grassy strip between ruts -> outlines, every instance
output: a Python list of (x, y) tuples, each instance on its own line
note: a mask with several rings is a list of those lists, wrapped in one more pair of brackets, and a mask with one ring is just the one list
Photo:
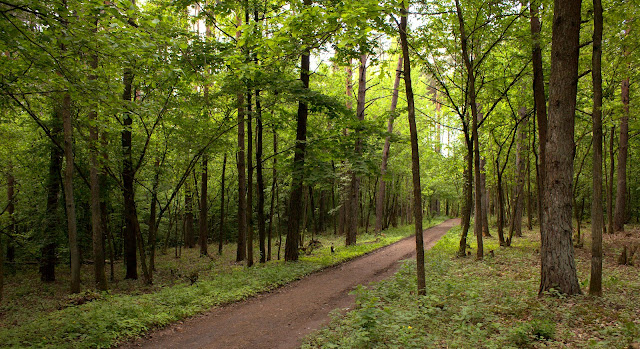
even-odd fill
[[(512, 248), (498, 248), (495, 237), (485, 240), (485, 260), (477, 261), (473, 258), (454, 258), (460, 231), (458, 226), (444, 236), (427, 254), (427, 296), (416, 297), (415, 261), (408, 261), (395, 276), (367, 289), (357, 289), (356, 309), (346, 314), (335, 313), (331, 325), (306, 337), (303, 348), (625, 348), (635, 348), (640, 338), (640, 277), (637, 266), (618, 266), (615, 261), (620, 250), (614, 246), (605, 244), (605, 257), (603, 275), (604, 297), (595, 298), (584, 295), (568, 297), (558, 294), (551, 294), (545, 297), (537, 297), (540, 270), (539, 237), (537, 232), (527, 232), (525, 238), (516, 239)], [(587, 292), (589, 272), (590, 248), (577, 249), (576, 258), (578, 273), (583, 291)]]
[[(274, 261), (248, 268), (239, 265), (229, 272), (217, 274), (211, 279), (200, 279), (194, 285), (182, 284), (164, 288), (154, 293), (131, 295), (111, 295), (105, 292), (97, 300), (77, 306), (73, 306), (47, 313), (19, 326), (0, 329), (0, 347), (45, 347), (68, 348), (108, 348), (118, 343), (141, 335), (151, 330), (203, 312), (213, 307), (241, 300), (260, 293), (269, 291), (321, 269), (344, 262), (400, 240), (412, 234), (413, 225), (386, 230), (381, 236), (367, 235), (359, 236), (359, 243), (355, 246), (335, 248), (335, 253), (331, 253), (329, 246), (332, 242), (337, 246), (339, 237), (329, 237), (323, 241), (326, 247), (318, 249), (310, 255), (302, 255), (298, 263), (285, 263), (281, 261)], [(433, 219), (429, 226), (439, 224), (444, 219)]]

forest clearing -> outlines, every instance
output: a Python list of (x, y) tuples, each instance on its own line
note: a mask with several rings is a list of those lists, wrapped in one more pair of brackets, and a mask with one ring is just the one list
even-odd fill
[[(639, 346), (638, 268), (640, 249), (640, 131), (638, 101), (640, 97), (640, 7), (636, 0), (85, 0), (0, 0), (0, 347), (111, 347), (117, 345), (153, 345), (161, 336), (177, 347), (192, 340), (186, 333), (175, 336), (176, 322), (226, 306), (239, 308), (287, 294), (287, 290), (354, 265), (370, 266), (341, 279), (339, 292), (310, 313), (291, 302), (299, 328), (273, 335), (266, 345), (240, 326), (235, 333), (248, 337), (195, 339), (194, 346), (283, 347), (615, 347)], [(325, 323), (330, 307), (344, 307), (351, 288), (357, 288), (352, 312), (337, 314), (327, 328), (311, 333)], [(138, 343), (134, 340), (164, 327), (167, 334)], [(460, 221), (432, 250), (427, 250), (454, 220)], [(390, 277), (398, 261), (413, 256), (396, 276)], [(392, 258), (384, 253), (413, 245), (413, 249)], [(281, 315), (271, 326), (289, 321)]]

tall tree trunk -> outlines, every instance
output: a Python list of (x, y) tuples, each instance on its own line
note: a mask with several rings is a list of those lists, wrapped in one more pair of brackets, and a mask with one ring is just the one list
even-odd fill
[(257, 211), (259, 241), (260, 257), (260, 263), (265, 263), (267, 259), (265, 241), (265, 202), (264, 194), (265, 188), (264, 188), (263, 165), (262, 161), (263, 153), (263, 134), (262, 111), (260, 100), (260, 91), (256, 89), (256, 112), (257, 130), (256, 159), (257, 191), (258, 204)]
[(59, 219), (59, 196), (61, 188), (60, 176), (62, 167), (62, 158), (63, 154), (61, 149), (58, 145), (62, 143), (60, 138), (62, 131), (62, 112), (60, 106), (56, 105), (53, 115), (52, 124), (50, 127), (51, 136), (56, 140), (57, 144), (50, 144), (50, 152), (49, 169), (46, 183), (47, 197), (43, 246), (41, 250), (40, 271), (41, 282), (52, 282), (56, 280), (55, 273), (55, 268), (57, 260), (58, 234), (61, 223)]
[(208, 209), (208, 165), (207, 156), (203, 154), (202, 161), (201, 184), (200, 200), (199, 227), (199, 233), (200, 255), (204, 256), (208, 255), (208, 221), (207, 217)]
[[(88, 116), (91, 126), (89, 126), (90, 139), (91, 143), (90, 148), (90, 190), (91, 212), (92, 238), (92, 243), (94, 263), (94, 278), (97, 289), (103, 291), (107, 289), (107, 284), (105, 272), (104, 237), (101, 208), (101, 198), (100, 177), (99, 172), (100, 164), (98, 160), (99, 154), (98, 147), (99, 141), (98, 128), (96, 124), (97, 120), (97, 105), (90, 111)], [(90, 62), (90, 66), (94, 71), (98, 66), (98, 59), (97, 55), (93, 55)], [(93, 82), (97, 77), (92, 73), (88, 79)], [(95, 24), (97, 25), (97, 19)]]
[[(15, 220), (14, 215), (15, 207), (14, 203), (15, 199), (15, 179), (12, 172), (13, 172), (12, 166), (13, 165), (9, 164), (9, 172), (7, 175), (7, 214), (8, 212), (10, 223), (9, 221), (8, 231), (10, 236), (14, 236), (15, 232)], [(0, 303), (3, 297), (4, 277), (4, 248), (2, 242), (3, 238), (0, 234)]]
[(475, 198), (474, 203), (475, 207), (474, 218), (474, 233), (477, 239), (477, 259), (483, 259), (482, 212), (482, 193), (480, 179), (480, 158), (479, 154), (478, 117), (478, 106), (476, 102), (476, 91), (475, 83), (476, 77), (472, 59), (468, 50), (468, 38), (466, 34), (466, 30), (461, 6), (459, 0), (456, 0), (456, 10), (459, 23), (461, 40), (461, 47), (468, 78), (468, 92), (469, 101), (472, 113), (472, 137), (474, 145), (474, 170)]
[(487, 188), (486, 179), (485, 165), (486, 161), (484, 157), (480, 157), (480, 181), (482, 193), (482, 228), (483, 236), (487, 237), (491, 237), (489, 230), (488, 218), (489, 214), (489, 197)]
[(247, 249), (246, 262), (249, 267), (253, 265), (253, 242), (254, 238), (253, 219), (253, 139), (252, 120), (253, 116), (252, 103), (252, 95), (251, 91), (248, 91), (247, 96), (247, 174), (247, 212), (246, 216), (247, 224), (247, 240), (246, 238)]
[(589, 295), (602, 296), (602, 239), (603, 231), (602, 180), (603, 176), (602, 172), (603, 158), (602, 154), (603, 144), (602, 115), (602, 78), (601, 69), (602, 47), (603, 21), (603, 12), (601, 0), (593, 0), (594, 14), (594, 23), (592, 63), (593, 107), (592, 116), (593, 124), (592, 128), (593, 136), (593, 170), (592, 177), (593, 195), (591, 211), (592, 229), (592, 244), (591, 269), (589, 291)]
[(426, 295), (423, 235), (422, 222), (422, 199), (420, 179), (420, 171), (418, 141), (417, 130), (415, 119), (414, 97), (412, 88), (410, 59), (407, 38), (407, 20), (408, 14), (403, 1), (400, 11), (401, 18), (400, 27), (400, 35), (404, 65), (404, 77), (406, 93), (408, 118), (409, 123), (412, 154), (413, 203), (414, 227), (416, 241), (417, 283), (418, 295)]
[(543, 222), (542, 215), (543, 213), (542, 204), (544, 200), (544, 188), (546, 156), (545, 145), (547, 141), (547, 109), (544, 85), (544, 75), (540, 42), (541, 25), (539, 18), (539, 4), (536, 0), (530, 2), (530, 26), (533, 43), (532, 55), (533, 71), (533, 81), (534, 103), (536, 111), (536, 117), (538, 129), (539, 147), (539, 161), (537, 175), (537, 185), (538, 219), (540, 226), (540, 231), (543, 232)]
[(473, 194), (473, 146), (471, 141), (465, 133), (465, 142), (467, 146), (467, 150), (466, 159), (467, 165), (464, 170), (463, 177), (464, 177), (463, 192), (464, 200), (461, 215), (462, 213), (462, 228), (459, 246), (457, 254), (460, 258), (466, 256), (467, 237), (470, 226), (470, 222), (472, 206)]
[(220, 213), (220, 226), (219, 231), (218, 250), (218, 254), (222, 254), (223, 249), (224, 231), (225, 209), (225, 177), (227, 158), (227, 153), (224, 153), (223, 162), (222, 172), (221, 177), (221, 190)]
[[(298, 260), (300, 235), (300, 218), (302, 214), (300, 204), (302, 197), (304, 174), (304, 168), (306, 145), (308, 107), (305, 101), (301, 100), (298, 106), (296, 136), (290, 197), (288, 205), (288, 213), (287, 236), (285, 248), (285, 261), (294, 261)], [(305, 90), (309, 90), (310, 49), (307, 48), (301, 56), (300, 79)], [(303, 0), (305, 6), (310, 7), (312, 3), (311, 0)]]
[(562, 293), (570, 295), (581, 293), (577, 277), (571, 236), (572, 232), (572, 190), (574, 146), (574, 122), (578, 76), (579, 36), (581, 18), (580, 14), (581, 0), (566, 0), (564, 1), (555, 1), (552, 36), (551, 69), (549, 88), (549, 102), (548, 137), (545, 147), (546, 156), (544, 173), (543, 230), (541, 234), (541, 272), (540, 295), (553, 288)]
[(497, 226), (499, 241), (500, 246), (506, 246), (507, 244), (504, 237), (504, 230), (503, 232), (505, 219), (504, 208), (504, 199), (503, 178), (503, 173), (499, 169), (498, 161), (496, 158), (497, 176), (497, 191), (498, 203), (497, 222)]
[[(97, 148), (99, 140), (98, 135), (98, 129), (95, 125), (97, 118), (97, 111), (93, 110), (88, 115), (92, 124), (89, 128), (91, 144), (90, 149), (90, 190), (91, 212), (92, 238), (92, 242), (94, 265), (94, 278), (97, 289), (103, 291), (107, 289), (107, 284), (105, 272), (104, 241), (104, 236), (101, 209), (101, 195), (99, 175), (100, 164), (98, 160), (99, 153)], [(97, 57), (92, 60), (92, 67), (97, 69)], [(91, 80), (96, 79), (92, 75)]]
[[(618, 158), (617, 169), (616, 192), (615, 205), (614, 224), (613, 228), (614, 232), (623, 231), (626, 218), (626, 202), (627, 178), (626, 170), (627, 165), (629, 134), (629, 92), (630, 80), (628, 76), (622, 81), (621, 88), (621, 98), (623, 105), (623, 115), (620, 121), (620, 129)], [(629, 52), (625, 52), (626, 57)]]
[[(240, 262), (246, 259), (246, 243), (247, 223), (246, 182), (245, 153), (245, 105), (243, 93), (237, 93), (238, 122), (238, 150), (236, 155), (238, 178), (238, 211), (237, 215), (238, 219), (237, 246), (236, 262)], [(241, 15), (237, 15), (236, 19), (239, 28), (242, 24)], [(239, 29), (236, 33), (236, 39), (239, 39), (242, 33)]]
[[(193, 192), (192, 183), (189, 178), (187, 178), (185, 184), (185, 204), (184, 211), (185, 209), (184, 220), (184, 243), (187, 248), (194, 248), (195, 246), (194, 216), (193, 199)], [(186, 176), (190, 177), (190, 175)]]
[(240, 262), (244, 260), (246, 256), (246, 232), (247, 228), (246, 223), (246, 214), (247, 210), (246, 197), (246, 174), (245, 161), (244, 108), (244, 95), (240, 92), (237, 96), (238, 102), (238, 151), (236, 156), (238, 177), (238, 226), (236, 262)]
[(80, 292), (80, 260), (77, 233), (77, 227), (75, 205), (73, 186), (73, 172), (74, 168), (73, 139), (71, 117), (71, 96), (66, 92), (63, 97), (61, 109), (63, 122), (64, 146), (65, 167), (63, 184), (65, 197), (65, 202), (67, 221), (71, 270), (71, 283), (70, 288), (72, 293), (76, 293)]
[(614, 233), (613, 214), (613, 183), (615, 163), (614, 145), (615, 131), (615, 126), (611, 127), (609, 146), (609, 158), (610, 162), (609, 171), (609, 180), (607, 190), (607, 217), (608, 229), (607, 229), (610, 234)]
[(156, 158), (154, 165), (154, 176), (152, 184), (152, 194), (150, 208), (149, 227), (148, 244), (150, 248), (149, 251), (149, 264), (148, 269), (151, 280), (153, 277), (153, 271), (155, 271), (155, 255), (156, 251), (157, 239), (158, 224), (156, 221), (157, 213), (158, 193), (160, 169), (160, 160)]
[[(360, 176), (353, 168), (351, 172), (351, 177), (348, 202), (349, 208), (346, 212), (349, 212), (348, 217), (346, 237), (346, 246), (357, 244), (356, 243), (358, 227), (360, 187)], [(358, 85), (358, 91), (356, 111), (357, 118), (360, 122), (364, 121), (364, 117), (366, 97), (366, 83), (367, 55), (363, 54), (360, 58)], [(362, 142), (359, 136), (360, 132), (359, 127), (355, 129), (356, 139), (356, 143), (355, 147), (356, 159), (359, 159), (362, 152)]]
[[(137, 215), (135, 211), (135, 204), (133, 182), (134, 184), (134, 172), (132, 158), (132, 119), (129, 112), (125, 111), (123, 117), (123, 130), (121, 136), (121, 142), (123, 150), (123, 167), (122, 172), (125, 225), (124, 238), (124, 254), (126, 266), (126, 272), (125, 279), (138, 279), (137, 268), (136, 241), (135, 224), (134, 220), (137, 220)], [(131, 69), (125, 68), (123, 79), (124, 85), (123, 99), (126, 103), (132, 101), (132, 85), (134, 77)]]
[(274, 213), (275, 206), (275, 202), (277, 198), (276, 192), (277, 178), (277, 172), (276, 168), (277, 162), (277, 157), (275, 156), (277, 153), (277, 133), (274, 125), (273, 134), (273, 159), (271, 194), (270, 213), (267, 242), (267, 261), (271, 261), (272, 251), (272, 238)]
[(400, 54), (397, 65), (393, 88), (392, 97), (387, 126), (387, 135), (383, 149), (380, 170), (380, 178), (378, 182), (378, 186), (376, 198), (376, 211), (375, 232), (380, 233), (383, 229), (384, 207), (386, 184), (384, 177), (386, 173), (390, 147), (390, 136), (393, 131), (393, 127), (395, 116), (395, 112), (397, 105), (400, 80), (402, 75), (402, 70), (403, 58)]
[(522, 220), (524, 201), (525, 164), (526, 142), (527, 144), (526, 133), (527, 122), (526, 115), (526, 108), (522, 106), (519, 110), (519, 116), (522, 121), (517, 125), (517, 138), (518, 140), (516, 148), (516, 182), (513, 189), (512, 204), (512, 214), (511, 221), (507, 243), (509, 245), (511, 244), (513, 236), (519, 237), (522, 236), (521, 230), (522, 226)]

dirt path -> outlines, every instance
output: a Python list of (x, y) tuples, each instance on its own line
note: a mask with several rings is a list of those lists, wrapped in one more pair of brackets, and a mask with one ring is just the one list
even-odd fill
[[(354, 305), (354, 296), (348, 294), (358, 285), (378, 281), (389, 277), (398, 270), (400, 260), (411, 258), (415, 255), (415, 239), (410, 237), (366, 255), (343, 264), (311, 275), (272, 292), (255, 297), (245, 301), (214, 309), (206, 314), (192, 318), (151, 334), (146, 338), (127, 344), (121, 348), (265, 348), (294, 348), (299, 346), (301, 338), (329, 322), (329, 311), (337, 308), (346, 309)], [(459, 223), (459, 219), (452, 219), (424, 231), (425, 248), (429, 249), (451, 228)]]

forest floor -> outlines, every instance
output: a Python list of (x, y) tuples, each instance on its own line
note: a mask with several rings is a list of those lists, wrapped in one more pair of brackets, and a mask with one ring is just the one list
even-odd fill
[(493, 237), (484, 237), (485, 258), (479, 261), (475, 257), (476, 250), (475, 239), (470, 237), (471, 257), (459, 258), (455, 257), (461, 229), (457, 226), (440, 239), (436, 246), (426, 253), (426, 297), (416, 297), (415, 262), (407, 261), (396, 276), (370, 287), (357, 291), (357, 307), (348, 313), (336, 313), (329, 325), (306, 338), (301, 348), (501, 348), (606, 348), (633, 349), (640, 348), (640, 258), (637, 251), (634, 265), (619, 265), (618, 259), (625, 246), (640, 246), (640, 229), (631, 226), (626, 232), (603, 235), (603, 297), (592, 297), (588, 295), (591, 253), (590, 226), (583, 225), (583, 246), (575, 247), (575, 257), (578, 277), (583, 295), (568, 297), (553, 291), (538, 297), (540, 277), (540, 235), (538, 230), (524, 231), (522, 238), (515, 238), (511, 247), (498, 247), (496, 231), (491, 231)]
[[(151, 334), (145, 338), (129, 343), (125, 348), (141, 347), (146, 348), (291, 348), (298, 347), (302, 338), (329, 321), (329, 312), (335, 309), (347, 310), (354, 307), (355, 296), (351, 292), (360, 285), (364, 285), (390, 277), (400, 268), (400, 261), (410, 258), (415, 255), (415, 241), (413, 237), (408, 237), (396, 243), (377, 250), (367, 255), (311, 275), (267, 294), (263, 294), (245, 301), (218, 308), (201, 316), (192, 318)], [(430, 248), (450, 229), (459, 223), (459, 219), (452, 219), (424, 231), (425, 248)]]
[[(56, 271), (57, 281), (52, 283), (41, 283), (35, 265), (23, 264), (20, 269), (5, 273), (4, 299), (0, 303), (0, 347), (107, 348), (217, 307), (226, 305), (273, 290), (322, 269), (339, 264), (393, 243), (413, 234), (413, 225), (386, 229), (382, 234), (359, 233), (357, 245), (344, 247), (344, 237), (328, 233), (320, 235), (305, 234), (305, 245), (315, 238), (322, 245), (302, 253), (298, 263), (285, 263), (279, 259), (277, 237), (273, 242), (272, 260), (264, 264), (260, 263), (256, 244), (255, 266), (249, 268), (242, 263), (235, 262), (236, 244), (225, 244), (221, 255), (217, 253), (217, 244), (209, 244), (209, 256), (200, 257), (199, 248), (158, 250), (153, 285), (145, 285), (139, 280), (123, 280), (125, 271), (121, 260), (113, 264), (114, 281), (109, 283), (109, 291), (95, 292), (92, 282), (92, 264), (83, 264), (81, 271), (83, 293), (69, 296), (70, 275), (67, 263), (60, 263)], [(445, 218), (435, 218), (423, 223), (426, 228), (441, 223)], [(107, 275), (111, 267), (107, 262)]]

